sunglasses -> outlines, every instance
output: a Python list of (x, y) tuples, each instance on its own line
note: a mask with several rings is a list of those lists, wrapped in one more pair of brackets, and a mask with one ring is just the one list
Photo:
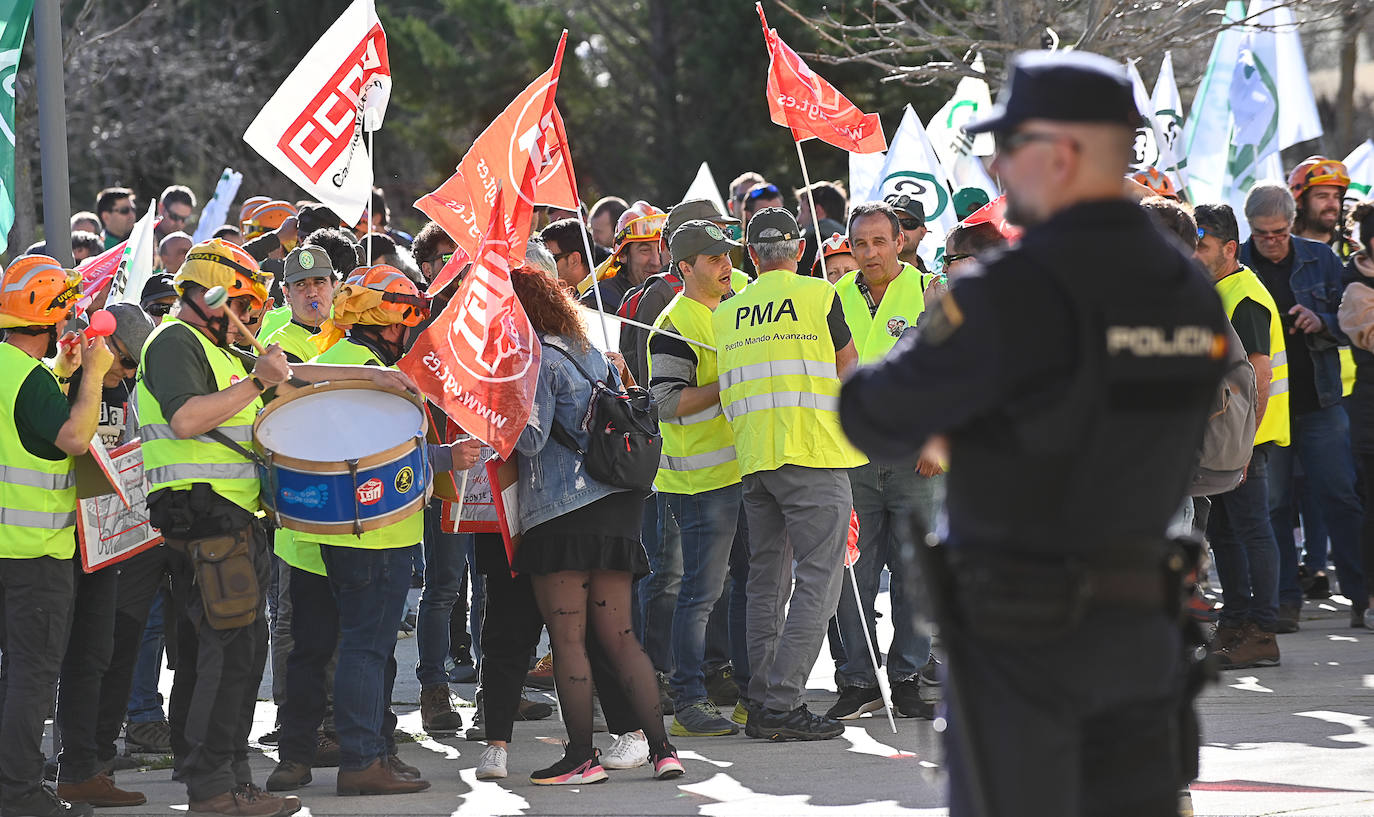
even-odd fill
[(118, 362), (124, 369), (133, 370), (137, 370), (138, 362), (131, 357), (126, 349), (124, 348), (111, 336), (111, 346), (118, 358)]
[(762, 198), (768, 198), (781, 197), (781, 193), (778, 187), (772, 183), (767, 185), (756, 187), (747, 192), (744, 197), (744, 201), (753, 201)]
[(912, 219), (904, 219), (900, 218), (898, 219), (901, 229), (906, 230), (914, 230), (925, 226), (923, 221)]
[(190, 218), (189, 214), (181, 215), (168, 211), (163, 217), (164, 220), (176, 223), (184, 223)]
[(575, 253), (583, 252), (584, 251), (580, 248), (552, 254), (555, 261), (556, 262), (560, 261)]
[(149, 305), (145, 310), (151, 317), (158, 318), (166, 316), (171, 310), (173, 304), (167, 303), (155, 303)]
[(135, 209), (131, 206), (126, 206), (118, 208), (112, 208), (111, 212), (121, 215), (128, 215), (134, 213)]
[(439, 262), (445, 265), (450, 261), (454, 253), (450, 252), (445, 254), (435, 256), (425, 259), (425, 263), (434, 263)]
[(943, 257), (943, 263), (947, 266), (956, 262), (974, 257), (974, 254), (948, 254)]

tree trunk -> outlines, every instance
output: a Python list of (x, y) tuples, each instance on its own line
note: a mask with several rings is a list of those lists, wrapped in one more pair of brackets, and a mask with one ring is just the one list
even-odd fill
[(1354, 147), (1355, 79), (1358, 56), (1358, 41), (1365, 15), (1353, 3), (1343, 14), (1343, 33), (1340, 56), (1340, 73), (1336, 101), (1336, 154), (1343, 156)]
[(659, 199), (662, 199), (666, 191), (681, 183), (681, 152), (675, 146), (681, 134), (677, 95), (677, 52), (673, 23), (673, 0), (651, 0), (649, 7), (650, 53), (655, 69), (653, 81), (659, 145), (658, 154), (663, 163), (660, 167), (657, 182)]

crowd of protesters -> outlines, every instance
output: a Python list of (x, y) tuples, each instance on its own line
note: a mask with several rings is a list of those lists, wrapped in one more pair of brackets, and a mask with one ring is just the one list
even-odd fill
[[(289, 815), (300, 799), (272, 794), (310, 785), (312, 768), (337, 765), (339, 794), (407, 793), (429, 787), (396, 753), (391, 699), (397, 631), (415, 631), (422, 726), (429, 734), (486, 741), (475, 776), (505, 778), (514, 721), (549, 718), (554, 710), (521, 689), (555, 689), (569, 738), (563, 758), (530, 776), (535, 784), (586, 784), (646, 763), (658, 779), (684, 773), (671, 738), (736, 735), (787, 741), (835, 738), (847, 722), (883, 707), (878, 674), (885, 672), (896, 716), (931, 719), (942, 672), (921, 614), (922, 584), (902, 549), (912, 516), (931, 524), (940, 516), (946, 461), (939, 439), (901, 465), (868, 463), (840, 432), (834, 411), (840, 381), (851, 368), (884, 358), (982, 258), (1009, 242), (1003, 223), (971, 217), (989, 202), (979, 190), (953, 191), (960, 224), (930, 248), (922, 202), (905, 194), (851, 206), (840, 183), (820, 182), (788, 194), (755, 172), (731, 182), (725, 212), (706, 199), (662, 207), (607, 196), (579, 216), (542, 210), (514, 288), (543, 344), (535, 406), (517, 446), (523, 542), (511, 560), (499, 535), (444, 533), (439, 501), (368, 546), (262, 527), (255, 483), (213, 443), (197, 441), (212, 480), (158, 478), (196, 434), (250, 427), (255, 414), (292, 375), (309, 381), (341, 365), (364, 366), (379, 383), (408, 384), (392, 367), (454, 293), (420, 297), (458, 247), (434, 222), (411, 236), (394, 227), (382, 192), (354, 226), (316, 203), (247, 198), (236, 220), (194, 247), (188, 231), (198, 200), (188, 187), (169, 186), (155, 203), (156, 268), (137, 304), (113, 304), (114, 334), (68, 344), (64, 331), (81, 279), (33, 246), (6, 269), (0, 301), (8, 421), (0, 433), (3, 710), (0, 714), (0, 801), (6, 815), (76, 814), (146, 801), (113, 783), (131, 753), (173, 754), (194, 813)], [(1374, 204), (1349, 205), (1349, 177), (1341, 163), (1315, 156), (1294, 169), (1288, 183), (1254, 186), (1240, 214), (1223, 204), (1188, 203), (1156, 172), (1123, 183), (1213, 277), (1257, 380), (1256, 436), (1247, 476), (1233, 491), (1189, 501), (1186, 515), (1210, 543), (1224, 603), (1218, 612), (1196, 596), (1192, 614), (1217, 622), (1212, 648), (1222, 669), (1278, 665), (1278, 635), (1299, 629), (1304, 599), (1348, 598), (1351, 627), (1373, 627), (1366, 577), (1374, 561), (1374, 379), (1374, 264), (1360, 242), (1374, 238)], [(141, 438), (153, 488), (148, 509), (169, 540), (113, 567), (86, 574), (75, 548), (71, 460), (96, 433), (108, 447)], [(610, 386), (640, 384), (653, 394), (665, 447), (653, 493), (598, 483), (555, 429), (576, 426), (607, 363)], [(223, 518), (248, 539), (266, 613), (221, 627), (198, 596), (192, 557), (171, 545), (204, 533), (177, 513)], [(78, 266), (131, 236), (140, 206), (132, 189), (109, 187), (71, 221), (71, 247)], [(262, 790), (246, 765), (256, 690), (269, 665), (279, 724), (260, 742), (277, 744), (280, 760)], [(828, 633), (838, 696), (825, 714), (809, 712), (801, 693)], [(260, 356), (206, 304), (207, 289), (225, 284), (232, 309), (269, 349)], [(436, 470), (464, 469), (481, 457), (475, 441), (432, 447)], [(596, 310), (621, 317), (617, 355), (594, 347)], [(875, 608), (884, 571), (890, 573), (892, 638), (878, 643)], [(449, 685), (477, 681), (475, 721), (464, 724)], [(55, 687), (56, 756), (46, 767), (40, 741)], [(852, 512), (858, 526), (854, 592), (842, 575)], [(757, 327), (787, 312), (797, 332), (784, 338)], [(176, 675), (166, 708), (158, 691), (163, 661)], [(614, 736), (604, 753), (592, 747), (594, 730)], [(404, 608), (411, 585), (423, 588), (416, 612)], [(535, 655), (546, 625), (552, 652)]]

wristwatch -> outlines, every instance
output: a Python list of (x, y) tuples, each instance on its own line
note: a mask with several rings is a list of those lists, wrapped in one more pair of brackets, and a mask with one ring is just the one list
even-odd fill
[(257, 375), (252, 375), (250, 379), (252, 383), (256, 386), (260, 394), (266, 391), (268, 387), (263, 382)]

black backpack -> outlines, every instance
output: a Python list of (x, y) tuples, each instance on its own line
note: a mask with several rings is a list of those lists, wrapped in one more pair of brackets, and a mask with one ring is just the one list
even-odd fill
[(609, 366), (606, 380), (598, 380), (589, 375), (567, 351), (551, 343), (544, 343), (543, 349), (552, 349), (565, 356), (594, 388), (580, 428), (591, 437), (586, 449), (581, 448), (568, 430), (555, 420), (551, 432), (553, 439), (582, 456), (588, 474), (598, 481), (616, 487), (649, 492), (658, 470), (663, 443), (659, 430), (657, 410), (648, 391), (635, 385), (619, 392), (609, 385), (613, 380)]

